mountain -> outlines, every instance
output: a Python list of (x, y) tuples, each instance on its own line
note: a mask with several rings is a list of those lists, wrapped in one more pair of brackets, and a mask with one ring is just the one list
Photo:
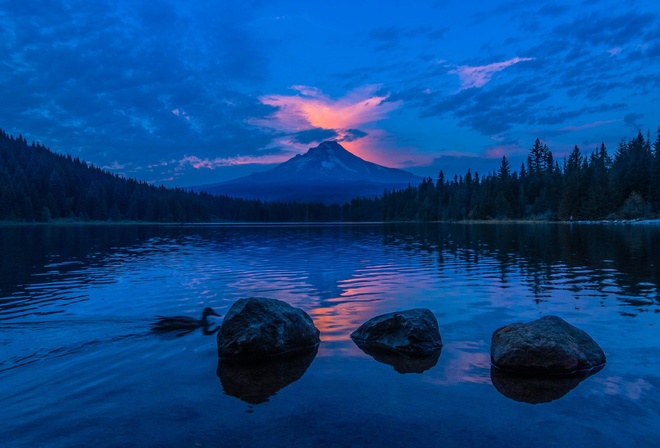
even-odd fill
[(204, 191), (211, 194), (224, 195), (249, 199), (259, 199), (267, 201), (284, 201), (342, 203), (347, 202), (356, 197), (367, 197), (380, 196), (387, 189), (402, 189), (410, 185), (419, 185), (423, 179), (403, 170), (385, 167), (362, 159), (348, 151), (335, 141), (326, 141), (304, 154), (300, 154), (269, 170), (221, 183), (195, 187), (195, 191)]
[[(105, 222), (128, 221), (169, 222), (183, 223), (188, 222), (301, 222), (374, 221), (383, 219), (377, 208), (358, 204), (354, 207), (327, 206), (319, 204), (264, 202), (253, 200), (197, 193), (177, 188), (172, 189), (118, 176), (68, 155), (57, 154), (38, 143), (29, 144), (20, 134), (16, 139), (0, 128), (0, 227), (2, 222), (101, 221)], [(3, 234), (0, 230), (0, 248), (4, 248)]]

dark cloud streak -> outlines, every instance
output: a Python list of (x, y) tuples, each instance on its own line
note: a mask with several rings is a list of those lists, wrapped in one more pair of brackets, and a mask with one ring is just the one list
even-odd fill
[(603, 45), (616, 46), (625, 45), (638, 38), (650, 27), (658, 17), (652, 13), (639, 13), (630, 11), (623, 14), (617, 15), (593, 13), (586, 17), (580, 17), (570, 22), (556, 27), (555, 34), (572, 37), (575, 42), (582, 43), (587, 43), (593, 46)]
[(292, 135), (293, 140), (298, 143), (305, 144), (310, 144), (314, 142), (329, 140), (336, 138), (338, 135), (336, 131), (331, 129), (326, 129), (316, 128), (318, 129), (313, 129), (302, 131)]
[(358, 129), (345, 129), (344, 134), (343, 141), (351, 142), (368, 136), (368, 133), (360, 130)]

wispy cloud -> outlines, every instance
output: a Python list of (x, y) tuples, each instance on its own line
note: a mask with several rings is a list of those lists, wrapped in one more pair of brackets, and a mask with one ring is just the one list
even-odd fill
[(567, 126), (560, 128), (560, 131), (574, 132), (597, 127), (616, 122), (618, 120), (602, 120), (575, 126)]
[(177, 108), (171, 110), (171, 113), (178, 117), (181, 117), (188, 121), (190, 121), (190, 116), (184, 111)]
[(369, 85), (353, 90), (343, 97), (335, 100), (324, 94), (318, 89), (314, 87), (296, 85), (291, 88), (299, 92), (299, 95), (266, 95), (259, 98), (262, 103), (278, 109), (267, 118), (252, 120), (252, 124), (286, 132), (297, 132), (315, 128), (330, 129), (345, 129), (354, 128), (386, 118), (388, 114), (400, 106), (402, 102), (385, 102), (389, 95), (376, 93), (381, 86), (375, 85)]
[(102, 166), (103, 169), (112, 171), (123, 170), (126, 166), (126, 164), (121, 164), (117, 161), (116, 160), (111, 163), (112, 164)]
[(480, 88), (489, 82), (495, 73), (499, 72), (511, 66), (521, 62), (534, 60), (534, 58), (524, 58), (516, 57), (506, 61), (480, 66), (459, 66), (455, 69), (448, 72), (451, 74), (458, 74), (461, 84), (460, 90), (471, 88)]
[(220, 157), (211, 159), (207, 158), (202, 159), (196, 156), (187, 155), (182, 159), (178, 161), (178, 166), (181, 168), (188, 166), (190, 166), (196, 169), (210, 169), (212, 170), (221, 167), (235, 166), (239, 165), (258, 164), (265, 165), (281, 163), (289, 159), (291, 155), (283, 154), (270, 154), (262, 156), (248, 156)]
[[(304, 151), (309, 144), (321, 142), (312, 140), (314, 135), (323, 136), (334, 134), (333, 138), (341, 142), (350, 151), (368, 160), (393, 166), (403, 162), (393, 155), (391, 137), (375, 123), (386, 118), (402, 105), (402, 101), (387, 101), (390, 95), (380, 92), (381, 85), (368, 85), (354, 89), (341, 98), (334, 99), (315, 87), (299, 85), (290, 87), (298, 93), (291, 95), (266, 95), (259, 98), (262, 103), (277, 109), (266, 118), (252, 119), (248, 123), (259, 127), (277, 131), (284, 134), (273, 139), (273, 145), (279, 145), (298, 152)], [(308, 138), (300, 139), (301, 134)]]
[(321, 90), (315, 87), (302, 85), (294, 85), (290, 88), (297, 91), (301, 94), (308, 97), (322, 97), (324, 96)]

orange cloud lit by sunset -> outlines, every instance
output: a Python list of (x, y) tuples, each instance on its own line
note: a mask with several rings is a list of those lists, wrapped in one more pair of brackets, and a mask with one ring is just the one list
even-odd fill
[(270, 117), (255, 122), (264, 126), (284, 131), (293, 132), (316, 128), (340, 130), (355, 128), (361, 125), (377, 121), (387, 117), (390, 112), (396, 109), (401, 105), (401, 101), (391, 102), (385, 102), (389, 95), (376, 95), (379, 85), (370, 85), (353, 90), (341, 99), (334, 100), (315, 88), (306, 86), (293, 86), (292, 89), (298, 91), (301, 95), (267, 95), (260, 98), (262, 103), (278, 108)]
[[(277, 108), (271, 115), (263, 119), (250, 120), (251, 124), (287, 133), (293, 133), (315, 129), (333, 130), (336, 134), (335, 139), (353, 154), (370, 161), (388, 166), (398, 166), (405, 162), (416, 159), (414, 148), (392, 148), (388, 133), (375, 125), (379, 121), (387, 118), (389, 114), (401, 106), (402, 101), (387, 101), (388, 94), (379, 93), (380, 85), (368, 85), (355, 89), (338, 99), (331, 98), (316, 87), (297, 85), (291, 87), (298, 94), (288, 95), (265, 95), (259, 98), (262, 103)], [(304, 152), (311, 145), (298, 143), (291, 134), (274, 139), (275, 144), (292, 148), (298, 152)], [(356, 139), (348, 130), (357, 129), (366, 132), (366, 136)]]

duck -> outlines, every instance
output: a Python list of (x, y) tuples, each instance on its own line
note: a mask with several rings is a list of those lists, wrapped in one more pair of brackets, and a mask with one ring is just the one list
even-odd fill
[(222, 317), (216, 311), (209, 307), (205, 307), (202, 313), (202, 318), (198, 319), (188, 316), (173, 316), (171, 317), (157, 316), (157, 321), (152, 324), (152, 331), (159, 333), (176, 332), (180, 335), (185, 334), (200, 328), (204, 331), (204, 334), (212, 334), (216, 332), (217, 328), (213, 331), (209, 330), (209, 325), (208, 316), (215, 316)]

